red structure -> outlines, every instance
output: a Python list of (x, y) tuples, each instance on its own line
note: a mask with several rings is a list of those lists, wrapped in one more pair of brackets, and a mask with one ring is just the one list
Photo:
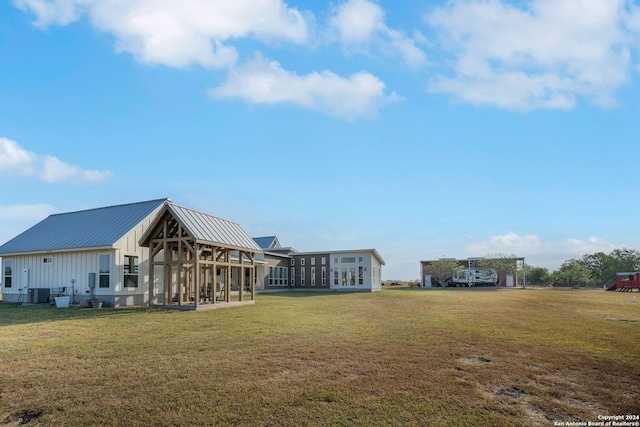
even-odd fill
[[(631, 291), (634, 289), (638, 289), (640, 292), (640, 272), (630, 272), (626, 273), (617, 273), (616, 276), (615, 291)], [(613, 290), (613, 286), (609, 289)]]

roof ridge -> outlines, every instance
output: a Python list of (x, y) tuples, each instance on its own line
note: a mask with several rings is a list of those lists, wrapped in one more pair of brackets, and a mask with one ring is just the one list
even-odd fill
[(167, 201), (171, 203), (171, 198), (160, 198), (158, 199), (153, 199), (145, 201), (126, 203), (119, 204), (94, 208), (75, 210), (77, 211), (62, 212), (56, 213), (49, 215), (50, 217), (55, 216), (65, 215), (84, 212), (88, 212), (106, 209), (136, 205), (154, 202)]
[(180, 205), (176, 204), (169, 200), (168, 204), (169, 204), (176, 207), (203, 215), (221, 220), (230, 223), (240, 226), (239, 222), (234, 221), (223, 218), (215, 215), (209, 214), (205, 212), (197, 210)]

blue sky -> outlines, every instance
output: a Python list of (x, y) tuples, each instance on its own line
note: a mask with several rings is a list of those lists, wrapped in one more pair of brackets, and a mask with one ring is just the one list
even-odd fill
[(0, 3), (0, 242), (5, 242), (50, 214), (166, 197), (179, 204), (240, 223), (251, 236), (277, 235), (282, 244), (302, 251), (376, 248), (386, 261), (384, 279), (417, 279), (420, 259), (480, 256), (499, 252), (524, 256), (529, 264), (555, 269), (565, 260), (620, 247), (640, 249), (638, 168), (640, 125), (640, 2), (620, 0), (555, 0), (375, 1), (187, 0), (178, 2), (99, 0), (16, 0)]

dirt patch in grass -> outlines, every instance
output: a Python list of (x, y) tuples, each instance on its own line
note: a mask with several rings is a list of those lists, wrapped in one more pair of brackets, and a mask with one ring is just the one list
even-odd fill
[(30, 423), (30, 422), (39, 418), (44, 414), (44, 410), (28, 410), (14, 413), (6, 417), (4, 421), (5, 425), (22, 425)]

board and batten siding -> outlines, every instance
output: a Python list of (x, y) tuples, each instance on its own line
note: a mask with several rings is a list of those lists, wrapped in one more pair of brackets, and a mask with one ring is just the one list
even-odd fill
[[(101, 288), (96, 287), (96, 294), (102, 298), (110, 305), (120, 306), (137, 305), (143, 305), (148, 304), (149, 292), (149, 248), (139, 246), (138, 242), (152, 222), (156, 214), (157, 210), (140, 223), (126, 234), (113, 245), (115, 247), (111, 261), (112, 266), (111, 273), (111, 285), (109, 289)], [(128, 288), (124, 287), (124, 256), (138, 256), (138, 288)]]
[[(76, 302), (82, 302), (91, 296), (91, 290), (89, 286), (89, 273), (96, 273), (94, 296), (104, 300), (105, 304), (111, 306), (142, 305), (148, 303), (148, 248), (138, 246), (138, 241), (150, 225), (157, 211), (155, 211), (122, 237), (110, 248), (94, 250), (78, 250), (66, 252), (54, 252), (9, 256), (4, 256), (2, 270), (4, 272), (4, 260), (13, 260), (12, 288), (2, 287), (3, 301), (27, 301), (27, 288), (49, 288), (53, 294), (65, 288), (68, 295), (75, 295)], [(124, 288), (124, 259), (126, 255), (138, 257), (138, 288)], [(103, 254), (110, 254), (110, 287), (106, 288), (99, 288), (99, 257)], [(22, 272), (28, 268), (28, 284), (24, 280), (26, 276)], [(45, 258), (52, 261), (45, 263)], [(75, 278), (75, 284), (70, 282)]]
[[(87, 251), (67, 253), (48, 253), (28, 255), (10, 256), (4, 257), (4, 261), (13, 260), (13, 267), (12, 288), (3, 288), (3, 295), (8, 297), (12, 294), (27, 294), (27, 288), (49, 288), (53, 293), (61, 292), (64, 287), (68, 295), (72, 294), (72, 279), (76, 279), (73, 290), (78, 297), (89, 296), (85, 291), (89, 289), (88, 282), (89, 272), (98, 273), (99, 255), (114, 252), (113, 251)], [(18, 300), (10, 297), (10, 300)], [(27, 274), (23, 273), (27, 269)], [(49, 260), (52, 262), (44, 262)]]

